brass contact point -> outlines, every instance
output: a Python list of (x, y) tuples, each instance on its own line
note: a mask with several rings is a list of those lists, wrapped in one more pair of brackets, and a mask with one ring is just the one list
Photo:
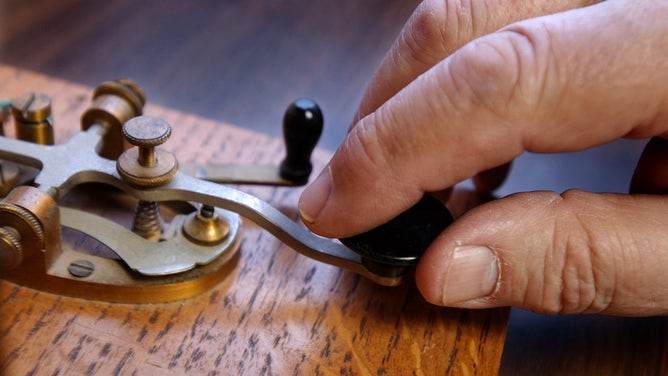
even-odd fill
[(204, 204), (200, 209), (190, 214), (183, 224), (183, 234), (190, 240), (197, 244), (210, 245), (221, 243), (228, 235), (230, 231), (230, 225), (226, 220), (215, 213), (215, 208)]

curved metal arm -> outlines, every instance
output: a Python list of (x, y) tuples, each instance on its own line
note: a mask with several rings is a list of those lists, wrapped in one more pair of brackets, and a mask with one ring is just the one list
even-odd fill
[(101, 142), (104, 132), (100, 126), (92, 126), (87, 131), (78, 133), (64, 144), (49, 146), (35, 144), (18, 140), (0, 137), (0, 159), (6, 159), (40, 168), (40, 172), (35, 179), (35, 184), (42, 190), (61, 197), (74, 187), (84, 183), (102, 183), (114, 186), (141, 200), (150, 201), (193, 201), (236, 212), (259, 225), (290, 247), (310, 258), (346, 269), (366, 277), (379, 284), (391, 286), (401, 283), (402, 276), (388, 277), (375, 274), (364, 266), (359, 255), (337, 241), (317, 236), (293, 221), (271, 205), (250, 194), (225, 186), (201, 180), (178, 172), (171, 182), (163, 186), (147, 189), (134, 187), (121, 180), (116, 169), (116, 162), (98, 156), (95, 150)]

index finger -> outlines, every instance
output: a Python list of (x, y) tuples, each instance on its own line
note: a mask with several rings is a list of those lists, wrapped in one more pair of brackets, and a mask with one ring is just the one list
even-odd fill
[(667, 5), (653, 2), (608, 1), (589, 7), (520, 22), (472, 42), (429, 70), (356, 125), (321, 175), (302, 195), (300, 210), (305, 221), (312, 230), (325, 236), (340, 237), (349, 236), (380, 225), (417, 202), (423, 193), (449, 187), (479, 172), (508, 162), (524, 151), (553, 152), (580, 150), (625, 136), (644, 137), (665, 132), (668, 118), (668, 90), (662, 83), (668, 79), (668, 61), (664, 47), (668, 41), (668, 25), (663, 21), (668, 14)]
[(419, 76), (472, 40), (493, 32), (511, 23), (526, 19), (560, 12), (593, 4), (602, 0), (535, 0), (518, 2), (514, 0), (496, 0), (474, 1), (450, 0), (424, 0), (416, 9), (402, 30), (371, 80), (363, 96), (353, 124), (374, 111), (390, 98)]

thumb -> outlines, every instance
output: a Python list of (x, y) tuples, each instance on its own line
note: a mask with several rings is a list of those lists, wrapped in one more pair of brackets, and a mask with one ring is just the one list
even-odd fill
[(668, 266), (668, 236), (666, 232), (668, 201), (666, 196), (597, 194), (579, 191), (568, 191), (561, 195), (550, 192), (535, 192), (518, 194), (483, 205), (467, 213), (445, 231), (435, 240), (422, 258), (416, 272), (417, 284), (426, 299), (434, 304), (465, 308), (485, 308), (503, 306), (513, 306), (544, 313), (600, 313), (629, 316), (662, 315), (668, 313), (668, 285), (665, 271)]

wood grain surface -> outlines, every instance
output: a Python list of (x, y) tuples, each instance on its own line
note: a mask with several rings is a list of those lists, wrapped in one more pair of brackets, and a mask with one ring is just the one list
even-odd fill
[[(412, 283), (396, 288), (381, 287), (346, 271), (311, 260), (296, 253), (250, 222), (244, 220), (244, 234), (239, 257), (230, 275), (211, 291), (181, 302), (161, 304), (114, 304), (57, 296), (0, 281), (0, 370), (6, 375), (143, 375), (162, 374), (221, 375), (244, 374), (281, 375), (447, 375), (495, 374), (498, 370), (505, 337), (508, 309), (470, 311), (438, 308), (425, 303)], [(148, 92), (149, 101), (145, 114), (162, 117), (173, 125), (172, 139), (165, 145), (182, 161), (277, 163), (283, 152), (281, 140), (151, 104)], [(0, 64), (0, 97), (11, 97), (33, 89), (52, 96), (57, 143), (66, 140), (79, 129), (78, 118), (89, 102), (90, 88)], [(299, 189), (255, 187), (244, 189), (272, 203), (294, 218)], [(330, 154), (318, 150), (314, 158), (320, 166)]]

